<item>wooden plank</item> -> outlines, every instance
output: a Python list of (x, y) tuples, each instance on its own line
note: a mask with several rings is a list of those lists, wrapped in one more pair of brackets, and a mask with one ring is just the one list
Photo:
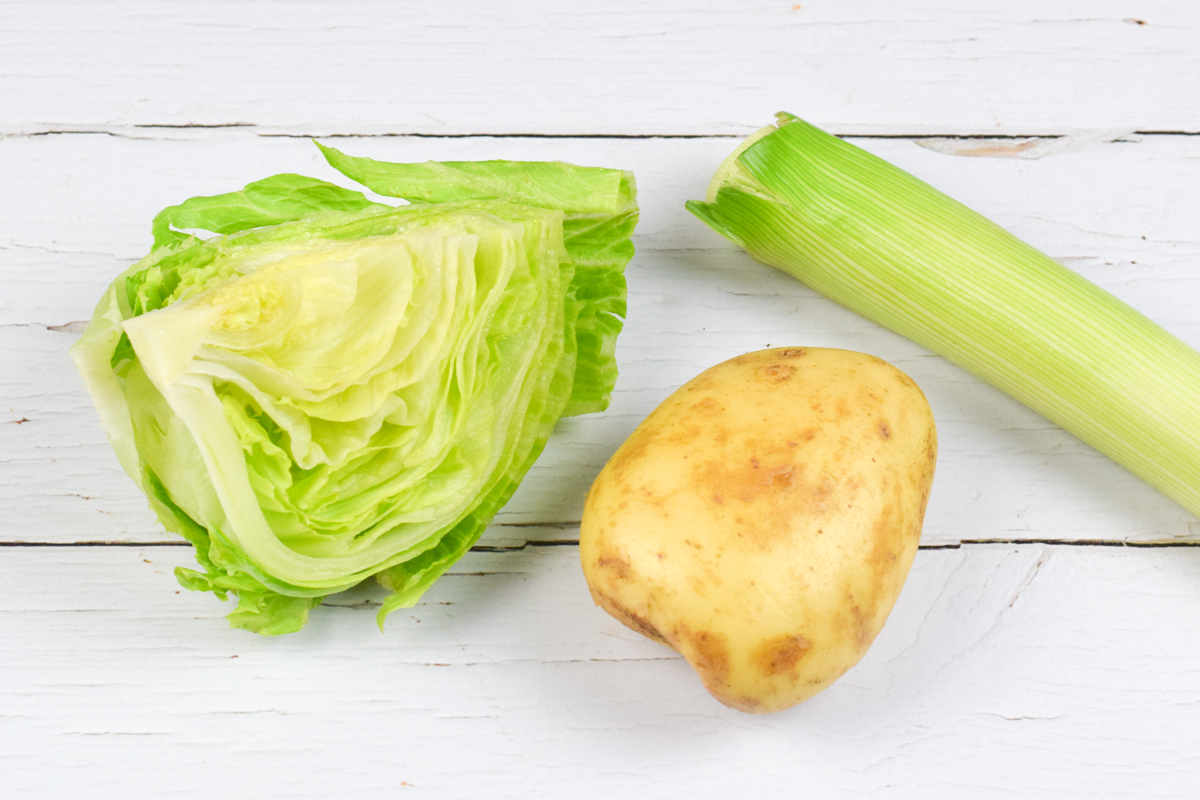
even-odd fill
[(592, 606), (572, 547), (530, 547), (523, 551), (470, 555), (413, 609), (393, 615), (383, 635), (373, 625), (379, 592), (360, 592), (319, 607), (304, 632), (272, 640), (226, 629), (215, 599), (178, 591), (169, 569), (188, 560), (185, 548), (9, 547), (0, 562), (0, 686), (0, 764), (10, 796), (55, 796), (66, 783), (95, 797), (194, 797), (212, 795), (313, 797), (412, 792), (440, 796), (669, 797), (774, 791), (785, 783), (821, 797), (974, 797), (1185, 798), (1200, 780), (1193, 735), (1200, 719), (1200, 607), (1200, 548), (1135, 549), (1028, 545), (923, 551), (887, 626), (863, 662), (825, 693), (792, 710), (764, 717), (727, 710), (707, 695), (678, 655), (629, 631)]
[(844, 132), (1033, 134), (1087, 129), (1196, 130), (1200, 100), (1200, 13), (1194, 4), (1022, 0), (1003, 4), (923, 0), (889, 4), (875, 0), (735, 3), (623, 0), (593, 5), (537, 2), (500, 6), (480, 0), (431, 4), (239, 2), (174, 3), (23, 0), (7, 3), (0, 38), (0, 97), (4, 98), (3, 132), (79, 129), (132, 129), (145, 125), (251, 125), (294, 133), (746, 133), (779, 109), (790, 110)]
[[(745, 351), (782, 343), (842, 347), (875, 353), (911, 373), (926, 391), (940, 423), (942, 455), (924, 541), (932, 544), (984, 538), (1154, 541), (1200, 538), (1192, 517), (1078, 441), (939, 358), (815, 295), (789, 277), (756, 264), (691, 218), (682, 207), (685, 199), (702, 196), (709, 174), (733, 145), (729, 140), (593, 139), (435, 139), (405, 138), (334, 140), (352, 153), (396, 160), (475, 158), (547, 158), (629, 167), (638, 175), (644, 211), (630, 268), (630, 313), (618, 350), (622, 374), (612, 408), (605, 414), (563, 422), (539, 463), (486, 539), (499, 546), (570, 535), (561, 531), (578, 521), (586, 488), (612, 451), (667, 394), (706, 367)], [(4, 275), (0, 333), (0, 506), (10, 510), (0, 521), (0, 541), (160, 541), (166, 539), (113, 458), (66, 352), (110, 278), (148, 247), (148, 222), (157, 210), (193, 194), (225, 191), (274, 172), (295, 171), (334, 178), (307, 140), (267, 139), (244, 132), (188, 132), (178, 138), (138, 140), (101, 136), (18, 137), (0, 140), (0, 166), (21, 186), (41, 186), (42, 176), (54, 176), (39, 192), (0, 195), (0, 218), (14, 220), (8, 243), (0, 242), (0, 274)], [(1081, 142), (1076, 150), (1038, 158), (957, 158), (907, 140), (861, 139), (854, 141), (935, 183), (1143, 310), (1195, 346), (1200, 344), (1192, 300), (1200, 291), (1200, 234), (1194, 224), (1200, 199), (1183, 188), (1200, 183), (1200, 137), (1154, 136), (1127, 142)]]
[[(0, 194), (0, 213), (7, 222), (0, 240), (0, 270), (6, 288), (0, 299), (0, 324), (40, 323), (54, 326), (88, 318), (100, 293), (121, 269), (143, 256), (150, 246), (149, 222), (160, 209), (189, 197), (230, 191), (271, 174), (294, 171), (352, 186), (326, 164), (308, 139), (263, 137), (237, 131), (182, 131), (136, 138), (80, 134), (0, 138), (0, 168), (13, 185), (31, 189)], [(958, 158), (939, 151), (954, 150), (954, 140), (855, 139), (851, 141), (905, 168), (1117, 293), (1182, 335), (1200, 343), (1188, 291), (1162, 290), (1167, 282), (1192, 280), (1200, 241), (1195, 223), (1200, 200), (1189, 188), (1200, 182), (1200, 136), (1147, 136), (1108, 141), (1087, 138), (1034, 141), (1063, 148), (1044, 154), (991, 142), (993, 157)], [(482, 159), (563, 160), (629, 169), (637, 175), (642, 215), (635, 240), (640, 253), (706, 250), (729, 255), (732, 273), (750, 270), (735, 248), (699, 224), (682, 206), (687, 199), (702, 198), (711, 175), (739, 140), (731, 138), (669, 139), (587, 139), (386, 137), (325, 139), (350, 154), (395, 161)], [(977, 149), (989, 143), (968, 139), (957, 146)], [(630, 268), (633, 277), (644, 262), (639, 256)]]

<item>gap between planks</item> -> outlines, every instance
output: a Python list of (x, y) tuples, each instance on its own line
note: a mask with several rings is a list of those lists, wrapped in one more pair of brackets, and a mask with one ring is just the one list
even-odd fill
[[(1200, 548), (1200, 541), (1161, 541), (1157, 542), (1135, 541), (1035, 538), (983, 538), (979, 539), (964, 539), (955, 543), (918, 545), (920, 551), (955, 550), (965, 547), (1005, 545), (1018, 546), (1102, 547), (1154, 549), (1177, 548)], [(106, 548), (193, 547), (188, 541), (89, 541), (67, 542), (19, 541), (0, 541), (0, 548)], [(554, 539), (550, 540), (526, 540), (523, 544), (503, 545), (478, 545), (471, 547), (470, 552), (483, 553), (497, 553), (521, 551), (531, 547), (546, 547), (579, 546), (579, 539)], [(538, 525), (516, 525), (508, 527), (577, 527), (579, 523), (546, 523)]]
[[(235, 122), (218, 124), (138, 124), (127, 126), (74, 127), (68, 126), (28, 130), (0, 131), (0, 138), (25, 138), (67, 135), (101, 135), (134, 139), (155, 139), (154, 131), (246, 131), (259, 138), (305, 138), (326, 139), (359, 138), (365, 139), (388, 138), (471, 139), (643, 140), (743, 139), (753, 132), (699, 134), (677, 133), (636, 133), (626, 134), (602, 133), (488, 132), (440, 133), (418, 132), (320, 132), (279, 130), (248, 123)], [(1063, 138), (1078, 132), (1050, 133), (908, 133), (904, 132), (880, 133), (828, 130), (839, 138), (917, 140), (939, 139), (960, 140), (1050, 140)], [(1200, 130), (1133, 129), (1128, 135), (1147, 136), (1200, 136)]]

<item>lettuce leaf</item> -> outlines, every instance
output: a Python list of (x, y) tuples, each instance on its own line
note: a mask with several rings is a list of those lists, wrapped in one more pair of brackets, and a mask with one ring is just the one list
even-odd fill
[[(228, 194), (188, 199), (154, 218), (152, 252), (113, 281), (72, 353), (123, 468), (144, 492), (165, 528), (193, 542), (199, 569), (176, 570), (182, 586), (239, 599), (230, 624), (270, 636), (299, 630), (321, 598), (374, 577), (393, 591), (378, 616), (411, 604), (471, 547), (538, 458), (559, 417), (606, 409), (616, 378), (614, 348), (625, 311), (624, 271), (638, 214), (634, 182), (629, 172), (545, 162), (386, 164), (321, 147), (332, 167), (378, 194), (411, 201), (398, 207), (371, 201), (361, 193), (301, 175), (275, 175)], [(188, 230), (221, 234), (203, 240)]]

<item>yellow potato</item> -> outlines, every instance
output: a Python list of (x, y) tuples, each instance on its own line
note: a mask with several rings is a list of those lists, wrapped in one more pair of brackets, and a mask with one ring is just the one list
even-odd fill
[(590, 489), (583, 516), (580, 545), (583, 568), (595, 602), (627, 626), (682, 653), (717, 700), (739, 710), (762, 713), (785, 709), (823, 690), (860, 660), (882, 627), (904, 583), (917, 548), (936, 461), (936, 432), (932, 413), (919, 387), (903, 372), (873, 356), (842, 350), (790, 347), (748, 353), (707, 370), (665, 400), (616, 452)]

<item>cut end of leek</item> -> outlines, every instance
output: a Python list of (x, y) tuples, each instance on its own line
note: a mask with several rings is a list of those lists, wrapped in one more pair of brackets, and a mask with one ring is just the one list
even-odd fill
[(1190, 511), (1200, 516), (1200, 414), (1195, 413), (1195, 398), (1200, 395), (1200, 354), (1123, 302), (971, 210), (900, 169), (789, 114), (779, 114), (776, 122), (745, 140), (717, 170), (704, 202), (690, 201), (687, 206), (701, 221), (746, 249), (757, 260), (787, 272), (832, 299), (946, 357), (1052, 420), (1120, 463)]
[(715, 202), (720, 189), (728, 185), (740, 185), (746, 182), (747, 175), (739, 160), (742, 153), (757, 141), (777, 129), (777, 124), (772, 124), (759, 129), (744, 140), (718, 167), (708, 187), (706, 194), (706, 202), (711, 203)]

